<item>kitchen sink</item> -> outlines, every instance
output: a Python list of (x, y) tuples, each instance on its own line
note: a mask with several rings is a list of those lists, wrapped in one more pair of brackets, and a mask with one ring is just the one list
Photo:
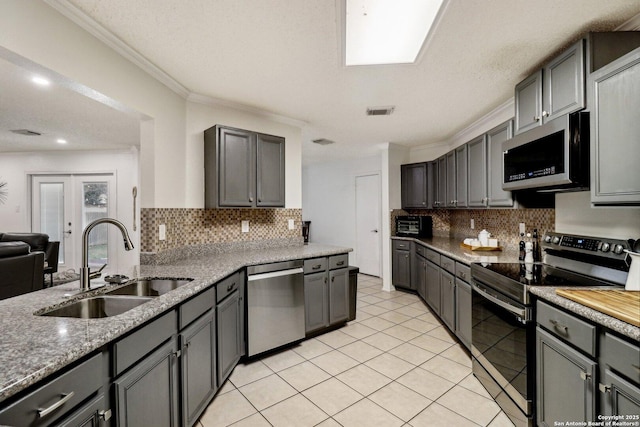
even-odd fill
[(40, 314), (41, 316), (68, 317), (85, 319), (104, 318), (118, 315), (145, 303), (153, 299), (149, 297), (127, 296), (97, 296), (80, 300), (47, 312)]
[(190, 282), (193, 279), (184, 279), (180, 280), (176, 279), (145, 279), (143, 280), (138, 280), (125, 286), (107, 292), (107, 295), (125, 295), (147, 297), (153, 297), (162, 295), (178, 288)]

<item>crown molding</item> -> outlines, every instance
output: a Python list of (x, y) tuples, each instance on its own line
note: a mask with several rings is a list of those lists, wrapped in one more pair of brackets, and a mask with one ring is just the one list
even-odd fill
[(616, 28), (616, 31), (640, 31), (640, 13), (631, 18), (627, 21)]
[(150, 61), (104, 27), (98, 23), (81, 10), (66, 0), (43, 0), (50, 6), (108, 46), (125, 58), (133, 63), (177, 94), (183, 98), (187, 98), (189, 94), (189, 90), (168, 74)]
[(303, 128), (309, 124), (305, 121), (277, 114), (255, 107), (250, 106), (232, 101), (226, 100), (205, 95), (197, 94), (192, 92), (186, 97), (187, 101), (215, 107), (224, 107), (248, 113), (291, 126)]
[(511, 98), (465, 128), (453, 135), (448, 141), (451, 148), (454, 148), (459, 145), (463, 144), (476, 137), (486, 132), (501, 123), (513, 117), (514, 113), (514, 98)]

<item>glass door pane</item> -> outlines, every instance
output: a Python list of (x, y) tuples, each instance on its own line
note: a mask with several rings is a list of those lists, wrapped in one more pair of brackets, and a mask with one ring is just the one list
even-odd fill
[(40, 232), (48, 234), (50, 241), (60, 241), (59, 263), (64, 264), (65, 260), (64, 219), (65, 219), (64, 190), (64, 182), (41, 182), (39, 186), (40, 190)]
[[(82, 207), (81, 212), (83, 229), (89, 224), (97, 219), (104, 218), (109, 216), (109, 183), (105, 181), (82, 181)], [(100, 224), (93, 229), (89, 235), (88, 258), (90, 266), (101, 266), (109, 263), (109, 254), (108, 235), (109, 231), (107, 224)]]

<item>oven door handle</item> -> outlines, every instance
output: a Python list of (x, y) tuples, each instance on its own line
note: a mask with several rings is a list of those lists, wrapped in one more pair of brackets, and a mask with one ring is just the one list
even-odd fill
[(528, 315), (526, 308), (522, 308), (514, 306), (508, 303), (497, 298), (489, 293), (484, 289), (480, 287), (475, 283), (472, 284), (473, 289), (477, 292), (483, 297), (510, 312), (517, 315), (524, 320), (528, 320)]

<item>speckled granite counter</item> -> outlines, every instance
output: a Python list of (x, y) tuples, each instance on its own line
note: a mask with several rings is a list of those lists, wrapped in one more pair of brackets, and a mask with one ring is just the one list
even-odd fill
[[(555, 287), (528, 286), (529, 291), (538, 297), (555, 304), (607, 328), (637, 341), (640, 341), (640, 328), (565, 298), (557, 295)], [(425, 246), (435, 250), (458, 261), (468, 264), (475, 262), (488, 262), (492, 263), (505, 262), (518, 262), (518, 252), (515, 248), (497, 252), (476, 252), (460, 247), (460, 241), (443, 237), (436, 237), (419, 239), (398, 237), (392, 237), (392, 239), (415, 241)]]
[[(124, 273), (133, 278), (168, 277), (191, 278), (195, 280), (186, 285), (117, 316), (101, 319), (82, 319), (36, 316), (34, 312), (88, 296), (68, 296), (78, 290), (79, 282), (74, 282), (0, 301), (0, 402), (86, 355), (102, 347), (118, 337), (207, 288), (237, 270), (245, 266), (298, 259), (326, 256), (350, 252), (350, 248), (313, 244), (296, 246), (229, 252), (212, 256), (191, 257), (165, 265), (144, 265)], [(107, 289), (99, 288), (90, 294), (103, 294)]]

